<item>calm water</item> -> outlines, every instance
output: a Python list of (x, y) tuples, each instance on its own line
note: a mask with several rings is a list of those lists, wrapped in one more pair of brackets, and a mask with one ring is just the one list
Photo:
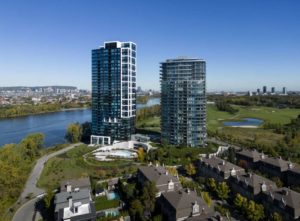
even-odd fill
[[(65, 136), (67, 126), (71, 123), (76, 122), (82, 123), (87, 121), (91, 121), (91, 109), (80, 109), (78, 110), (74, 110), (51, 113), (21, 117), (10, 119), (6, 119), (0, 120), (0, 147), (5, 144), (12, 143), (17, 143), (21, 141), (26, 135), (33, 133), (40, 132), (45, 135), (45, 146), (52, 146), (56, 144), (60, 144), (65, 142), (64, 136)], [(138, 109), (143, 107), (155, 105), (160, 103), (160, 98), (155, 98), (149, 100), (147, 104), (143, 105), (137, 105)]]
[(137, 104), (137, 109), (141, 109), (142, 108), (151, 106), (155, 105), (160, 104), (160, 98), (152, 98), (151, 100), (150, 98), (146, 104)]
[(245, 118), (243, 119), (241, 120), (243, 121), (227, 121), (223, 123), (225, 127), (226, 126), (236, 127), (245, 126), (260, 126), (263, 122), (262, 120), (254, 118)]

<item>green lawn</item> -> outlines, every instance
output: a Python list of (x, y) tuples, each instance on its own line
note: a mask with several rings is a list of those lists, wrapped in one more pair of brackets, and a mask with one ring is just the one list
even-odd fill
[(94, 160), (90, 157), (87, 162), (83, 159), (82, 155), (89, 152), (93, 150), (93, 149), (85, 145), (81, 145), (61, 155), (51, 158), (46, 164), (44, 169), (38, 182), (38, 187), (46, 189), (49, 188), (57, 188), (62, 180), (71, 179), (88, 176), (98, 179), (103, 179), (111, 177), (120, 176), (124, 174), (132, 172), (136, 169), (136, 165), (134, 165), (134, 162), (122, 161), (102, 162)]
[(266, 121), (264, 122), (279, 123), (284, 124), (289, 123), (291, 119), (296, 118), (300, 113), (300, 109), (282, 109), (266, 107), (257, 107), (253, 106), (249, 107), (239, 106), (233, 106), (239, 110), (239, 112), (233, 115), (226, 112), (218, 111), (215, 105), (207, 105), (207, 124), (209, 130), (215, 130), (219, 128), (223, 127), (223, 121), (230, 120), (240, 120), (243, 118), (256, 118)]
[(156, 116), (152, 117), (151, 117), (139, 122), (137, 122), (136, 126), (137, 128), (146, 130), (151, 131), (160, 132), (160, 117)]
[(106, 209), (114, 208), (118, 207), (120, 202), (118, 201), (120, 200), (108, 200), (106, 196), (102, 196), (100, 197), (96, 197), (95, 200), (95, 205), (96, 211), (98, 211)]

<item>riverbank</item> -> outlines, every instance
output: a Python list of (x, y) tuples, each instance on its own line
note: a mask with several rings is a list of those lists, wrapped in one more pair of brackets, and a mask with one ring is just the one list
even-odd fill
[(55, 110), (49, 110), (37, 112), (33, 112), (21, 114), (9, 116), (1, 116), (1, 112), (0, 115), (0, 120), (11, 119), (19, 118), (24, 117), (39, 115), (47, 114), (52, 113), (62, 112), (67, 111), (72, 111), (79, 110), (90, 109), (91, 107), (86, 106), (84, 107), (68, 108), (62, 108)]

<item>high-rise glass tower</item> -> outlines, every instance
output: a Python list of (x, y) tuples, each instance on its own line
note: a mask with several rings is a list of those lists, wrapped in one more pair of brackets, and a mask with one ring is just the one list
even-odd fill
[(206, 141), (206, 61), (199, 59), (195, 59), (179, 58), (177, 59), (171, 59), (161, 63), (160, 71), (161, 85), (161, 121), (162, 141), (165, 141), (170, 144), (175, 145), (182, 145), (194, 147), (203, 146)]
[(116, 41), (112, 42), (105, 42), (103, 46), (92, 51), (92, 135), (110, 137), (110, 141), (119, 140), (129, 140), (133, 132), (134, 134), (136, 110), (136, 44), (132, 42), (121, 42)]

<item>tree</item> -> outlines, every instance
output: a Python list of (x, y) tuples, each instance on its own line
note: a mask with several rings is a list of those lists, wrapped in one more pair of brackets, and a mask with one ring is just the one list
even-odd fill
[(283, 187), (283, 183), (279, 177), (272, 177), (271, 180), (275, 182), (277, 187), (280, 187), (278, 188)]
[(202, 198), (206, 203), (209, 208), (210, 208), (212, 204), (212, 200), (208, 193), (209, 192), (202, 192), (201, 196), (202, 194)]
[(190, 163), (186, 165), (185, 168), (186, 173), (190, 176), (192, 176), (196, 174), (196, 170), (195, 166), (191, 163)]
[(275, 212), (271, 215), (270, 221), (282, 221), (283, 220), (282, 217), (279, 213)]
[(137, 153), (137, 157), (138, 161), (143, 162), (144, 162), (145, 156), (145, 152), (143, 148), (138, 148)]
[(152, 220), (155, 221), (163, 221), (162, 215), (158, 215), (154, 216)]
[(227, 182), (221, 182), (217, 187), (216, 191), (218, 196), (221, 200), (225, 200), (228, 199), (229, 194), (230, 190), (227, 184), (225, 183)]
[(134, 221), (144, 220), (143, 215), (143, 209), (144, 209), (140, 200), (136, 199), (135, 199), (131, 202), (129, 210), (130, 216), (133, 220)]
[(143, 204), (146, 212), (150, 213), (154, 211), (156, 199), (156, 195), (158, 191), (156, 187), (155, 183), (151, 182), (146, 182), (145, 186), (144, 186), (141, 198)]
[(252, 201), (249, 201), (248, 206), (247, 204), (246, 211), (247, 219), (251, 221), (258, 221), (264, 218), (264, 209), (262, 205), (258, 204), (257, 205), (254, 201), (250, 200)]
[(79, 123), (73, 123), (69, 125), (67, 129), (66, 138), (69, 142), (74, 143), (76, 143), (80, 141), (82, 136), (82, 129)]
[(23, 151), (24, 151), (24, 155), (28, 157), (32, 160), (37, 156), (39, 155), (39, 149), (42, 148), (44, 141), (44, 135), (41, 133), (37, 133), (35, 134), (31, 134), (29, 135), (21, 141), (20, 145)]
[(48, 189), (46, 194), (43, 199), (45, 204), (46, 208), (49, 209), (51, 205), (53, 197), (54, 197), (54, 194), (52, 190), (50, 189)]
[(207, 181), (207, 185), (211, 192), (215, 192), (217, 187), (216, 182), (214, 178), (209, 178)]
[(238, 193), (237, 193), (235, 197), (233, 202), (235, 207), (239, 210), (241, 211), (246, 204), (247, 206), (247, 198), (244, 197)]
[(90, 137), (92, 133), (91, 130), (91, 122), (86, 122), (81, 125), (82, 131), (82, 136), (81, 138), (82, 142), (88, 142), (90, 141)]
[(167, 169), (167, 170), (171, 175), (176, 176), (178, 175), (178, 172), (176, 168), (177, 167), (171, 166), (165, 168)]

